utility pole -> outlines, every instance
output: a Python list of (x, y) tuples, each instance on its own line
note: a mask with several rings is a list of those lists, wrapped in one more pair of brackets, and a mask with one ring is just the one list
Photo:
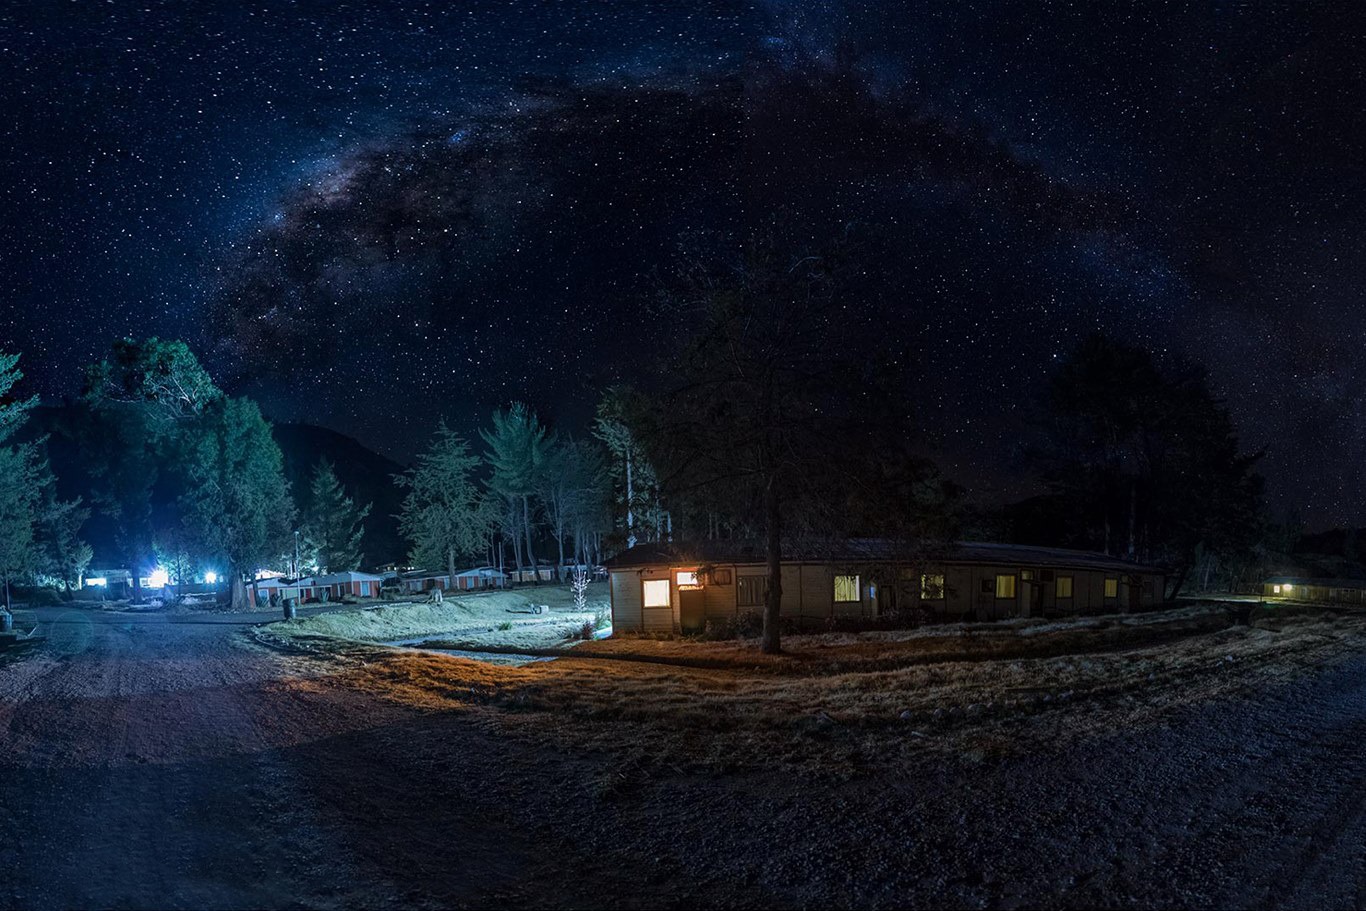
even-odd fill
[(299, 577), (300, 564), (300, 557), (299, 540), (300, 532), (296, 529), (293, 534), (294, 538), (294, 542), (293, 577), (296, 581)]

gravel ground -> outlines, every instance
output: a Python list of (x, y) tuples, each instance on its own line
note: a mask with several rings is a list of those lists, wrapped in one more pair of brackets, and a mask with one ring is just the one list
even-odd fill
[[(672, 767), (668, 756), (626, 762), (613, 753), (569, 750), (503, 734), (483, 713), (412, 708), (351, 689), (322, 662), (261, 649), (242, 634), (260, 616), (129, 615), (53, 610), (37, 612), (49, 641), (35, 656), (0, 666), (0, 907), (747, 906), (1091, 906), (1334, 907), (1366, 904), (1366, 656), (1352, 655), (1249, 694), (1189, 705), (1153, 718), (1115, 710), (1113, 727), (1058, 747), (927, 751), (918, 758), (861, 756), (856, 773), (834, 779), (778, 769), (721, 774)], [(1051, 713), (1038, 723), (1066, 724), (1066, 714)]]

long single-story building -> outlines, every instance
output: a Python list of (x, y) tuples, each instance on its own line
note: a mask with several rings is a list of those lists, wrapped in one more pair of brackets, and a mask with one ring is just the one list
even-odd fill
[[(1161, 568), (1129, 562), (1102, 553), (1017, 545), (969, 542), (957, 544), (930, 558), (908, 559), (884, 541), (854, 540), (805, 552), (794, 550), (783, 560), (781, 614), (800, 626), (834, 619), (868, 619), (910, 613), (948, 620), (976, 620), (1148, 609), (1162, 603), (1166, 576)], [(670, 543), (638, 544), (607, 561), (614, 631), (698, 631), (710, 620), (726, 620), (762, 610), (768, 587), (763, 545), (729, 541), (709, 541), (694, 545)]]
[(1267, 579), (1263, 584), (1263, 598), (1277, 600), (1353, 604), (1366, 604), (1366, 579), (1334, 579), (1282, 576)]
[(278, 599), (293, 598), (301, 602), (331, 600), (338, 600), (346, 596), (373, 598), (379, 596), (382, 576), (354, 571), (349, 571), (302, 578), (294, 581), (281, 578), (266, 578), (251, 583), (258, 603), (268, 603), (271, 596), (275, 595)]
[(489, 588), (502, 588), (506, 586), (510, 576), (493, 567), (486, 566), (460, 572), (455, 575), (453, 585), (451, 575), (446, 571), (421, 570), (403, 573), (398, 576), (398, 584), (403, 591), (409, 593), (421, 593), (436, 589), (465, 591)]

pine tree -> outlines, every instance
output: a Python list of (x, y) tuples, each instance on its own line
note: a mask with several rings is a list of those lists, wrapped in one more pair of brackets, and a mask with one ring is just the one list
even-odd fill
[(117, 545), (133, 574), (134, 600), (141, 600), (139, 580), (156, 553), (156, 515), (171, 505), (168, 478), (187, 456), (183, 450), (205, 411), (224, 397), (184, 341), (151, 338), (141, 341), (126, 339), (115, 341), (109, 358), (87, 367), (82, 404), (86, 410), (79, 423), (82, 448), (98, 485), (92, 496), (92, 505), (114, 524)]
[(531, 508), (531, 498), (537, 487), (550, 440), (535, 414), (524, 403), (515, 403), (506, 410), (495, 410), (492, 417), (493, 427), (491, 431), (482, 431), (481, 435), (489, 448), (488, 460), (493, 469), (489, 487), (520, 507), (520, 517), (527, 562), (532, 570), (534, 580), (540, 582), (532, 540), (533, 518)]
[(245, 398), (221, 398), (206, 407), (184, 438), (184, 492), (181, 499), (187, 529), (197, 543), (196, 552), (220, 555), (228, 561), (233, 610), (248, 608), (244, 577), (284, 550), (295, 512), (283, 470), (283, 456), (256, 404)]
[[(38, 457), (34, 444), (0, 446), (0, 575), (4, 584), (4, 611), (10, 608), (10, 582), (33, 569), (35, 557), (34, 534), (46, 466)], [(0, 353), (0, 442), (7, 440), (23, 425), (29, 412), (37, 403), (36, 397), (19, 400), (11, 399), (11, 391), (23, 375), (17, 366), (19, 355)]]
[(358, 569), (362, 561), (361, 541), (364, 533), (363, 521), (370, 513), (371, 505), (357, 506), (343, 488), (330, 461), (322, 459), (316, 467), (311, 480), (303, 524), (304, 534), (312, 548), (316, 550), (318, 565), (323, 572), (340, 572)]
[(418, 566), (446, 565), (450, 577), (450, 586), (455, 587), (456, 557), (477, 552), (483, 544), (486, 524), (485, 513), (480, 507), (479, 489), (473, 474), (482, 462), (471, 450), (467, 442), (448, 427), (444, 421), (438, 427), (436, 438), (428, 450), (419, 456), (415, 467), (395, 478), (396, 483), (407, 490), (400, 517), (400, 532), (414, 542), (410, 557)]

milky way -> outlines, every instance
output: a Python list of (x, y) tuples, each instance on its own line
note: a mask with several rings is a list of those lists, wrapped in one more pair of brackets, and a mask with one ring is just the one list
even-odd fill
[(856, 222), (874, 236), (873, 279), (858, 306), (876, 308), (892, 341), (914, 362), (925, 444), (985, 499), (1027, 491), (1014, 476), (1042, 378), (1079, 337), (1098, 328), (1147, 344), (1163, 358), (1204, 362), (1233, 409), (1248, 448), (1263, 448), (1274, 508), (1300, 507), (1313, 524), (1366, 521), (1366, 373), (1360, 368), (1366, 325), (1360, 301), (1363, 179), (1361, 24), (1335, 5), (1202, 10), (966, 4), (404, 4), (375, 8), (162, 5), (12, 12), (3, 20), (5, 106), (14, 127), (0, 143), (4, 262), (0, 326), (44, 394), (70, 393), (78, 367), (120, 334), (187, 336), (225, 383), (261, 398), (276, 417), (324, 422), (402, 458), (418, 448), (439, 415), (467, 425), (507, 398), (526, 398), (567, 427), (582, 419), (600, 385), (634, 375), (684, 329), (652, 303), (679, 244), (727, 244), (775, 217), (813, 243)]

